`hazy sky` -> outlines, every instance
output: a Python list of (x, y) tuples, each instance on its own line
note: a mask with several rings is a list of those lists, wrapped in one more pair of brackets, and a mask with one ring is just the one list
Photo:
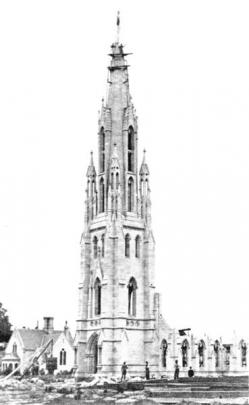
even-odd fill
[(54, 316), (56, 328), (61, 328), (66, 319), (73, 330), (77, 316), (77, 307), (80, 254), (80, 237), (83, 229), (85, 177), (91, 149), (97, 151), (97, 122), (102, 96), (106, 96), (106, 86), (109, 46), (114, 41), (117, 9), (121, 11), (121, 39), (127, 51), (133, 53), (128, 59), (130, 66), (130, 88), (139, 119), (139, 158), (141, 163), (142, 151), (146, 147), (151, 177), (153, 226), (156, 243), (156, 284), (162, 295), (163, 314), (170, 325), (177, 328), (191, 327), (194, 332), (229, 337), (234, 329), (244, 338), (248, 328), (249, 212), (249, 63), (248, 49), (249, 27), (249, 1), (175, 1), (77, 1), (49, 0), (0, 1), (0, 300), (7, 309), (12, 323), (17, 326), (33, 326), (45, 316)]

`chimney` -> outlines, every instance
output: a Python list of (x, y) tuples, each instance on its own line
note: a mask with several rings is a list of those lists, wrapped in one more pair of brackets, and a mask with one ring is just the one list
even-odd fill
[(54, 318), (52, 317), (46, 317), (42, 318), (44, 319), (44, 328), (42, 329), (48, 333), (49, 333), (53, 332), (54, 328), (53, 326), (53, 322)]

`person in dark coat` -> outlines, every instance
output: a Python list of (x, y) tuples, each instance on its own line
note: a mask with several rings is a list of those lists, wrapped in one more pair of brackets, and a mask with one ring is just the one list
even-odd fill
[(126, 380), (126, 375), (128, 367), (126, 363), (127, 362), (124, 362), (121, 367), (121, 382), (123, 379)]
[(178, 360), (175, 360), (175, 367), (174, 380), (180, 379), (179, 378), (179, 369)]
[(188, 371), (188, 377), (192, 378), (194, 376), (194, 372), (191, 366)]
[(150, 370), (148, 365), (148, 361), (146, 361), (145, 370), (145, 374), (146, 380), (149, 380), (150, 378)]

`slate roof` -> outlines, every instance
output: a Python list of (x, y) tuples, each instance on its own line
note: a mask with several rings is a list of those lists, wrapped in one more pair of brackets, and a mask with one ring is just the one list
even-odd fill
[(44, 336), (42, 344), (44, 345), (45, 344), (50, 340), (53, 339), (53, 344), (55, 344), (55, 343), (59, 337), (63, 332), (64, 331), (54, 331), (50, 333), (49, 334), (44, 332)]
[(35, 350), (39, 347), (43, 345), (51, 339), (53, 338), (53, 343), (55, 343), (59, 337), (63, 332), (62, 330), (56, 330), (50, 333), (45, 332), (44, 330), (34, 329), (26, 329), (22, 328), (24, 329), (18, 329), (18, 333), (19, 333), (23, 343), (25, 349), (28, 350)]
[(37, 347), (41, 346), (45, 333), (43, 330), (33, 329), (28, 329), (22, 328), (24, 329), (19, 329), (17, 330), (21, 338), (25, 349), (31, 350), (35, 350)]

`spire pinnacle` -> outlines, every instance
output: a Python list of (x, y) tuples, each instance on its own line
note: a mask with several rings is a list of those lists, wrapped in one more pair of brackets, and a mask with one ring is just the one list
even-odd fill
[(90, 163), (88, 167), (87, 174), (88, 178), (89, 177), (93, 176), (94, 177), (96, 176), (96, 172), (93, 160), (93, 151), (91, 151), (90, 154)]
[(144, 148), (143, 153), (143, 159), (140, 170), (140, 175), (149, 175), (149, 171), (148, 164), (146, 162), (146, 151)]
[(120, 27), (120, 11), (118, 11), (117, 14), (116, 27), (117, 25), (116, 39), (116, 43), (119, 43)]

